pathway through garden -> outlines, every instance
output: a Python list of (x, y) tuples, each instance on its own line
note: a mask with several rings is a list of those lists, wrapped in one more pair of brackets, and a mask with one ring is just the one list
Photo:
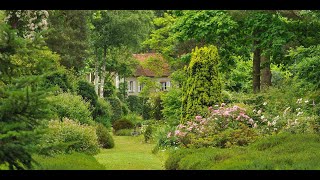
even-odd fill
[(164, 169), (164, 154), (159, 154), (155, 155), (151, 153), (154, 144), (143, 143), (141, 137), (119, 136), (114, 136), (115, 147), (111, 149), (104, 149), (97, 155), (95, 157), (99, 163), (105, 166), (107, 170), (160, 170)]

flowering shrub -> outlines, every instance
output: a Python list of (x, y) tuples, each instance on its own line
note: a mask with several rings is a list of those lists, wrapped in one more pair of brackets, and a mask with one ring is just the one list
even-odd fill
[(5, 18), (5, 22), (7, 22), (11, 24), (11, 26), (20, 30), (24, 38), (26, 38), (33, 39), (35, 36), (37, 32), (41, 32), (43, 30), (47, 30), (48, 28), (48, 24), (47, 20), (49, 16), (49, 15), (48, 11), (44, 10), (8, 10), (7, 13), (7, 17)]
[(232, 107), (226, 107), (225, 103), (222, 103), (220, 107), (217, 104), (214, 108), (209, 106), (210, 115), (206, 119), (200, 116), (196, 116), (194, 120), (188, 121), (183, 124), (179, 124), (175, 130), (168, 133), (167, 138), (171, 139), (175, 139), (177, 144), (186, 146), (187, 147), (199, 147), (206, 146), (204, 147), (212, 146), (225, 147), (229, 147), (233, 145), (246, 145), (254, 140), (256, 136), (255, 130), (249, 130), (257, 127), (257, 122), (250, 117), (246, 114), (246, 110), (236, 105)]
[[(255, 119), (260, 119), (257, 124), (260, 134), (270, 134), (275, 133), (281, 131), (285, 131), (293, 133), (299, 133), (310, 132), (314, 131), (315, 121), (315, 115), (310, 115), (310, 111), (315, 105), (314, 101), (304, 100), (302, 98), (298, 98), (292, 107), (288, 106), (289, 107), (282, 107), (285, 109), (277, 115), (271, 115), (266, 113), (263, 108), (257, 110), (253, 109), (252, 117)], [(263, 105), (267, 107), (267, 102), (264, 102)]]

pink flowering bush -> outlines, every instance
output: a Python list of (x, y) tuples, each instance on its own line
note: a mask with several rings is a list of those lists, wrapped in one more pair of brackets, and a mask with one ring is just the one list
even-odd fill
[[(195, 119), (188, 121), (183, 124), (179, 124), (174, 131), (172, 131), (167, 134), (167, 138), (172, 138), (177, 139), (178, 144), (183, 146), (190, 147), (195, 145), (196, 147), (209, 146), (228, 147), (234, 145), (245, 145), (249, 143), (255, 139), (255, 133), (253, 129), (257, 126), (257, 123), (250, 117), (246, 114), (246, 110), (236, 105), (232, 107), (226, 107), (226, 103), (222, 103), (220, 107), (218, 106), (208, 108), (210, 112), (209, 116), (206, 118), (200, 116), (196, 116)], [(243, 137), (244, 135), (247, 142), (234, 143), (238, 139)]]

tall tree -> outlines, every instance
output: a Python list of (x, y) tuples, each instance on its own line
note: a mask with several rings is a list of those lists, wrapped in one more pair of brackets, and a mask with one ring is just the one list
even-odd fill
[(220, 59), (218, 53), (217, 47), (211, 45), (207, 47), (206, 46), (198, 49), (197, 46), (192, 53), (191, 61), (187, 69), (187, 80), (183, 88), (182, 109), (183, 107), (182, 121), (188, 120), (192, 118), (197, 115), (201, 115), (202, 116), (206, 115), (208, 107), (217, 104), (221, 103), (221, 83), (218, 68)]
[[(8, 165), (10, 169), (31, 169), (33, 160), (31, 155), (33, 148), (32, 148), (38, 138), (38, 132), (34, 130), (41, 120), (49, 119), (48, 103), (46, 98), (50, 89), (45, 89), (40, 85), (41, 80), (45, 73), (55, 70), (58, 66), (59, 56), (51, 52), (48, 48), (44, 46), (44, 40), (34, 30), (24, 25), (33, 22), (27, 19), (31, 17), (24, 11), (7, 12), (7, 21), (10, 25), (4, 23), (0, 24), (0, 115), (0, 164), (4, 164)], [(16, 19), (19, 15), (22, 19)], [(35, 11), (35, 16), (39, 13)], [(18, 25), (25, 24), (22, 26)]]
[(53, 51), (58, 53), (61, 57), (61, 64), (69, 69), (73, 69), (77, 72), (79, 72), (83, 69), (85, 60), (88, 58), (88, 50), (89, 46), (88, 43), (89, 31), (88, 22), (91, 11), (85, 10), (53, 10), (49, 12), (50, 16), (48, 21), (50, 28), (46, 41), (49, 48)]
[[(100, 89), (99, 96), (103, 98), (104, 86), (104, 82), (106, 75), (107, 68), (106, 70), (107, 53), (109, 49), (116, 47), (126, 46), (135, 50), (139, 48), (140, 43), (145, 39), (149, 32), (152, 26), (151, 21), (154, 15), (152, 11), (123, 10), (108, 10), (104, 11), (98, 11), (94, 12), (91, 20), (92, 26), (93, 24), (92, 31), (93, 36), (92, 40), (94, 41), (93, 46), (98, 49), (102, 49), (103, 53), (101, 67), (100, 85)], [(99, 52), (99, 50), (96, 51)]]

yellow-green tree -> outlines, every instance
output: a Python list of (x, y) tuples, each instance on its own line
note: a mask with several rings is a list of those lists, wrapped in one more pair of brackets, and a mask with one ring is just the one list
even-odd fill
[(183, 87), (182, 110), (182, 121), (192, 118), (196, 115), (205, 115), (208, 107), (216, 104), (221, 102), (221, 83), (219, 77), (218, 67), (219, 63), (219, 58), (218, 51), (216, 46), (211, 45), (200, 48), (196, 47), (193, 51), (191, 55), (191, 61), (189, 65), (186, 70), (188, 79), (187, 80)]

